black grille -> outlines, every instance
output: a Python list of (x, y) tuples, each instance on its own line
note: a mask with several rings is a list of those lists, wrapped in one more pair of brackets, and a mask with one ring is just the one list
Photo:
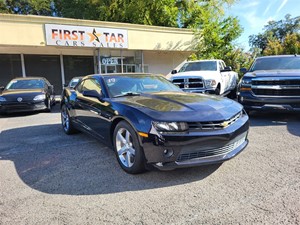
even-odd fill
[(6, 100), (10, 102), (13, 102), (18, 103), (17, 98), (21, 97), (22, 98), (22, 102), (30, 102), (34, 100), (32, 99), (36, 96), (5, 96)]
[(252, 80), (252, 85), (300, 85), (300, 80)]
[(201, 78), (187, 78), (185, 79), (174, 79), (172, 82), (176, 85), (177, 85), (181, 88), (186, 88), (184, 89), (191, 88), (202, 88), (204, 87), (203, 82)]
[(234, 150), (244, 143), (246, 136), (244, 135), (238, 139), (234, 142), (225, 146), (221, 147), (212, 148), (200, 149), (197, 151), (188, 153), (184, 153), (180, 154), (177, 158), (177, 162), (180, 162), (188, 160), (200, 158), (213, 156), (225, 154), (230, 152)]
[(253, 93), (256, 95), (274, 96), (300, 96), (300, 89), (284, 89), (280, 90), (264, 89), (252, 89)]
[(216, 121), (198, 122), (188, 122), (189, 130), (190, 132), (202, 130), (208, 130), (223, 129), (237, 121), (242, 115), (242, 112), (239, 112), (228, 120), (220, 121)]

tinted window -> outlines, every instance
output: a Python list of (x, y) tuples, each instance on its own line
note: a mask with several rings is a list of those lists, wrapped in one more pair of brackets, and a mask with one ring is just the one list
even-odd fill
[(267, 58), (259, 58), (254, 62), (249, 71), (252, 72), (252, 71), (261, 70), (287, 70), (300, 69), (300, 57), (271, 57)]
[(6, 89), (43, 89), (45, 86), (45, 82), (41, 79), (34, 79), (30, 80), (13, 80), (7, 85)]
[(1, 70), (0, 81), (0, 86), (4, 86), (8, 84), (11, 79), (18, 77), (22, 77), (21, 57), (20, 55), (2, 54), (0, 54), (0, 66)]
[(217, 69), (217, 62), (215, 61), (202, 61), (200, 62), (192, 62), (184, 64), (182, 68), (178, 71), (180, 72), (195, 71), (216, 71)]
[(55, 93), (61, 93), (62, 87), (61, 70), (60, 61), (60, 57), (57, 55), (24, 55), (25, 64), (26, 72), (26, 76), (40, 76), (45, 77), (48, 81), (49, 79), (50, 83), (54, 85), (54, 89)]
[(69, 82), (68, 86), (74, 88), (81, 79), (82, 78), (74, 78)]
[(86, 79), (84, 82), (83, 86), (82, 87), (82, 91), (96, 90), (99, 93), (101, 93), (101, 87), (98, 81), (94, 79)]
[(76, 90), (81, 93), (82, 91), (82, 89), (84, 81), (83, 81), (76, 86)]
[(112, 76), (108, 76), (104, 77), (104, 80), (108, 88), (108, 90), (112, 97), (130, 92), (137, 93), (148, 93), (152, 92), (171, 91), (177, 91), (182, 92), (182, 90), (164, 78), (159, 76), (143, 75), (130, 75), (118, 76), (110, 75)]

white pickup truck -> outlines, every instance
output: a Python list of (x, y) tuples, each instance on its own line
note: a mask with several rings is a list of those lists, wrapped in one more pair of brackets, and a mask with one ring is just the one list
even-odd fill
[(225, 95), (229, 94), (233, 97), (235, 97), (238, 80), (238, 74), (232, 70), (230, 66), (225, 65), (224, 61), (220, 60), (198, 60), (196, 61), (190, 61), (185, 63), (179, 70), (180, 71), (174, 70), (167, 77), (168, 80), (177, 85), (183, 90), (187, 92), (204, 93), (210, 93), (220, 95)]

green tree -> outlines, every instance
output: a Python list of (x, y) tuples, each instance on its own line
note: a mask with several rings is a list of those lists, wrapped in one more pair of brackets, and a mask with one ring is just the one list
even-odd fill
[(48, 15), (71, 18), (118, 22), (171, 27), (188, 28), (194, 30), (195, 36), (193, 46), (195, 46), (196, 53), (190, 59), (216, 58), (221, 58), (227, 61), (227, 55), (233, 55), (236, 50), (233, 42), (242, 32), (238, 19), (230, 16), (226, 17), (224, 12), (224, 8), (235, 3), (238, 0), (6, 0), (4, 4), (0, 5), (0, 10), (10, 13), (21, 14)]
[[(274, 21), (269, 21), (268, 24), (264, 28), (264, 32), (256, 35), (251, 35), (249, 38), (249, 43), (252, 48), (256, 48), (260, 49), (260, 54), (265, 54), (263, 55), (270, 54), (293, 54), (297, 53), (297, 44), (296, 40), (299, 35), (300, 27), (300, 17), (291, 18), (291, 15), (287, 14), (284, 20)], [(286, 40), (289, 42), (285, 44)], [(287, 49), (284, 48), (289, 48)]]
[(7, 1), (2, 1), (0, 4), (0, 8), (1, 12), (15, 14), (23, 14), (28, 15), (26, 14), (37, 15), (43, 15), (50, 16), (53, 14), (54, 8), (53, 2), (50, 0), (5, 0)]

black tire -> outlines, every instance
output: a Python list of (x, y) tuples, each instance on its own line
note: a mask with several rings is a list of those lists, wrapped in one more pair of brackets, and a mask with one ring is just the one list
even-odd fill
[(234, 101), (237, 97), (237, 87), (236, 87), (232, 90), (231, 91), (228, 96), (230, 99), (234, 99)]
[(52, 107), (51, 102), (51, 101), (50, 97), (45, 100), (45, 104), (47, 108), (44, 110), (47, 112), (51, 112)]
[(220, 95), (220, 86), (219, 84), (215, 90), (215, 93), (216, 95)]
[(61, 122), (64, 132), (69, 135), (72, 134), (79, 132), (77, 131), (79, 130), (75, 129), (70, 118), (68, 110), (65, 104), (64, 103), (61, 107)]
[(125, 121), (120, 121), (117, 125), (114, 130), (113, 137), (113, 147), (119, 164), (124, 171), (128, 173), (133, 174), (141, 173), (145, 171), (145, 159), (144, 155), (143, 150), (139, 143), (137, 134), (130, 124)]

